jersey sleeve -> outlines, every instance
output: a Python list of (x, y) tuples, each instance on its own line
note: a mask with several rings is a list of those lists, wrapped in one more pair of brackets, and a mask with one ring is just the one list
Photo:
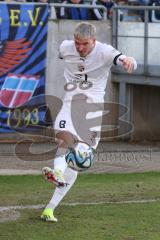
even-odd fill
[(118, 57), (122, 55), (123, 54), (116, 49), (110, 45), (106, 45), (105, 43), (104, 50), (104, 55), (105, 61), (110, 65), (114, 65), (112, 64), (116, 65), (117, 64), (116, 60), (117, 62)]
[(62, 59), (64, 58), (66, 50), (68, 45), (68, 41), (66, 40), (65, 40), (60, 44), (59, 49), (59, 58)]

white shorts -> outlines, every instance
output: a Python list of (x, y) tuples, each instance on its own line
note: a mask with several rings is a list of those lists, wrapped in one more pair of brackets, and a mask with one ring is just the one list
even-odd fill
[(98, 104), (94, 102), (86, 97), (87, 98), (81, 98), (69, 100), (64, 100), (63, 105), (58, 115), (57, 116), (54, 124), (54, 128), (56, 132), (65, 131), (69, 132), (74, 135), (77, 140), (86, 142), (94, 148), (96, 148), (99, 142), (101, 133), (102, 116), (103, 110), (102, 108), (103, 104)]

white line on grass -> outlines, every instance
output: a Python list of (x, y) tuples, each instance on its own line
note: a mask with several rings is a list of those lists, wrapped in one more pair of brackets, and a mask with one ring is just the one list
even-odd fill
[[(146, 199), (142, 200), (135, 200), (121, 201), (115, 202), (111, 201), (97, 202), (89, 202), (83, 203), (79, 202), (71, 203), (63, 203), (60, 205), (67, 206), (71, 206), (88, 205), (94, 205), (111, 204), (126, 204), (143, 203), (149, 203), (160, 202), (160, 199), (151, 199), (145, 200)], [(45, 205), (44, 204), (40, 204), (38, 205), (26, 205), (10, 206), (1, 206), (0, 208), (0, 212), (8, 210), (12, 210), (35, 209), (40, 209), (45, 207)]]

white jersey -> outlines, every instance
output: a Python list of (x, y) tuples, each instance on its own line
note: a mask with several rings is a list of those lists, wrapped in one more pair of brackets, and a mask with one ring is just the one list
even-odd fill
[(69, 91), (66, 97), (71, 97), (75, 94), (80, 93), (86, 94), (88, 96), (93, 96), (97, 99), (103, 99), (105, 92), (105, 90), (110, 69), (116, 56), (120, 55), (120, 52), (115, 49), (110, 45), (96, 41), (95, 47), (90, 54), (85, 57), (81, 57), (77, 51), (73, 40), (64, 40), (60, 46), (60, 58), (64, 59), (65, 63), (64, 76), (67, 83), (72, 82), (81, 82), (85, 81), (90, 82), (93, 86), (85, 90), (78, 87), (73, 91)]
[[(100, 137), (102, 118), (103, 110), (102, 106), (104, 101), (104, 97), (109, 71), (116, 57), (120, 55), (120, 53), (110, 45), (104, 44), (97, 41), (94, 48), (90, 54), (85, 57), (80, 57), (77, 51), (75, 45), (73, 41), (64, 40), (60, 46), (60, 56), (65, 62), (64, 76), (68, 85), (66, 86), (75, 86), (70, 91), (66, 89), (65, 95), (62, 108), (59, 113), (56, 119), (55, 124), (55, 129), (58, 131), (68, 131), (78, 138), (80, 140), (86, 142), (95, 148), (98, 144)], [(90, 86), (86, 89), (83, 89), (85, 85)], [(96, 118), (96, 122), (91, 122)], [(98, 102), (100, 105), (97, 105)]]

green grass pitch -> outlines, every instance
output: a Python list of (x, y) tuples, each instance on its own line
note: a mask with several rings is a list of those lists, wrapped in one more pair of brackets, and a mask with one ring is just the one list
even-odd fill
[[(151, 173), (113, 174), (83, 174), (79, 175), (77, 182), (62, 203), (55, 212), (55, 216), (59, 219), (58, 223), (47, 223), (39, 219), (42, 209), (25, 209), (17, 210), (21, 215), (15, 220), (3, 221), (3, 213), (1, 209), (0, 214), (0, 240), (49, 240), (53, 239), (62, 240), (135, 240), (160, 240), (160, 229), (159, 225), (160, 219), (160, 173)], [(52, 195), (54, 188), (52, 184), (48, 183), (40, 176), (0, 176), (0, 206), (23, 206), (30, 205), (47, 204)], [(79, 203), (74, 206), (70, 206), (69, 203)], [(91, 203), (85, 205), (82, 203)], [(155, 202), (149, 201), (154, 200)]]

